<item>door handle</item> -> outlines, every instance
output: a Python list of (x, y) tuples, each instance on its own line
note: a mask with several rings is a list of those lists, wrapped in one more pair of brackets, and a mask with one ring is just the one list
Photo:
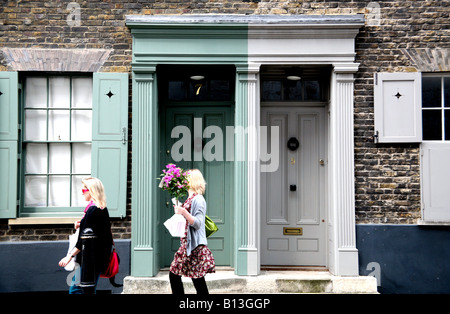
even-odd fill
[(290, 191), (296, 191), (297, 188), (296, 185), (290, 185)]

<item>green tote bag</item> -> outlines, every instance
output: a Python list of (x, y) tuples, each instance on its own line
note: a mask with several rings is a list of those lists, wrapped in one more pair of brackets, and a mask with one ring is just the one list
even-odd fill
[(205, 216), (205, 227), (206, 237), (210, 237), (213, 234), (218, 231), (218, 227), (217, 226), (213, 221), (213, 220), (206, 215)]

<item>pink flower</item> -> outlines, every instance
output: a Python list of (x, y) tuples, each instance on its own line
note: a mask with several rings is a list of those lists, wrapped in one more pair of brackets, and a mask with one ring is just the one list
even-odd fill
[(162, 174), (159, 176), (163, 178), (158, 180), (162, 180), (163, 184), (161, 184), (162, 189), (168, 191), (171, 196), (178, 199), (188, 194), (188, 183), (187, 176), (189, 172), (182, 169), (178, 167), (174, 164), (171, 163), (166, 165), (166, 170), (162, 170)]

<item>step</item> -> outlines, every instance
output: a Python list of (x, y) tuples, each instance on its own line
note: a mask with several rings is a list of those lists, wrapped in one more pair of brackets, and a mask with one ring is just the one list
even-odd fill
[[(232, 271), (218, 271), (213, 274), (207, 274), (205, 277), (210, 294), (225, 294), (246, 293), (250, 294), (293, 293), (335, 293), (339, 294), (350, 293), (377, 293), (377, 285), (375, 277), (367, 276), (348, 277), (334, 276), (325, 271), (261, 271), (261, 274), (257, 276), (238, 276)], [(123, 294), (171, 294), (168, 271), (161, 271), (156, 277), (138, 277), (128, 276), (124, 278)], [(195, 291), (191, 279), (183, 277), (183, 281), (186, 293), (194, 295)]]

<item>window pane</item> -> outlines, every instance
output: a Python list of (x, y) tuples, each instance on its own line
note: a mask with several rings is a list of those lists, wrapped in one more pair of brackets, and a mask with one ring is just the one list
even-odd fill
[(72, 78), (72, 108), (92, 108), (92, 85), (93, 83), (91, 78)]
[(318, 81), (305, 81), (305, 100), (319, 100), (321, 99), (320, 90), (320, 85)]
[(92, 110), (72, 110), (72, 128), (71, 132), (72, 140), (81, 140), (90, 141), (92, 138)]
[(444, 80), (444, 95), (445, 107), (450, 107), (450, 77), (445, 77)]
[(262, 96), (263, 100), (269, 101), (282, 100), (281, 89), (282, 86), (281, 81), (264, 81), (263, 84), (263, 91)]
[(49, 107), (60, 108), (70, 108), (70, 78), (66, 77), (51, 77), (49, 80)]
[(47, 174), (47, 144), (32, 144), (30, 143), (26, 145), (26, 168), (25, 172), (29, 174), (29, 173), (38, 174)]
[(70, 206), (81, 206), (86, 207), (87, 203), (84, 199), (81, 189), (81, 181), (84, 176), (73, 176), (72, 179), (72, 205)]
[(70, 144), (66, 143), (62, 144), (49, 144), (49, 173), (58, 174), (70, 174)]
[(25, 176), (25, 206), (46, 206), (46, 176)]
[(216, 80), (212, 79), (210, 82), (210, 98), (211, 100), (220, 101), (231, 100), (231, 94), (230, 81), (228, 80), (222, 80), (218, 79)]
[(429, 107), (442, 107), (441, 100), (441, 77), (422, 77), (422, 107), (426, 108)]
[(70, 206), (70, 176), (49, 176), (49, 202), (48, 206)]
[(450, 110), (444, 110), (444, 114), (445, 114), (444, 118), (445, 136), (445, 140), (450, 140)]
[(423, 140), (442, 140), (442, 121), (441, 110), (423, 110), (422, 112)]
[(32, 108), (43, 108), (47, 107), (47, 79), (40, 77), (31, 77), (26, 79), (26, 102), (25, 107)]
[(169, 81), (168, 84), (168, 100), (185, 100), (186, 98), (186, 85), (184, 81)]
[(72, 147), (72, 173), (83, 174), (87, 175), (91, 173), (91, 144), (83, 143), (74, 143)]
[(46, 120), (47, 110), (25, 110), (25, 140), (46, 140), (46, 132), (47, 134), (46, 125), (47, 125)]
[(285, 86), (285, 90), (286, 100), (302, 100), (302, 86), (301, 81), (286, 81)]
[(69, 115), (69, 111), (63, 110), (49, 110), (49, 115), (48, 138), (51, 141), (63, 140), (65, 141), (69, 140), (69, 130), (70, 126)]

